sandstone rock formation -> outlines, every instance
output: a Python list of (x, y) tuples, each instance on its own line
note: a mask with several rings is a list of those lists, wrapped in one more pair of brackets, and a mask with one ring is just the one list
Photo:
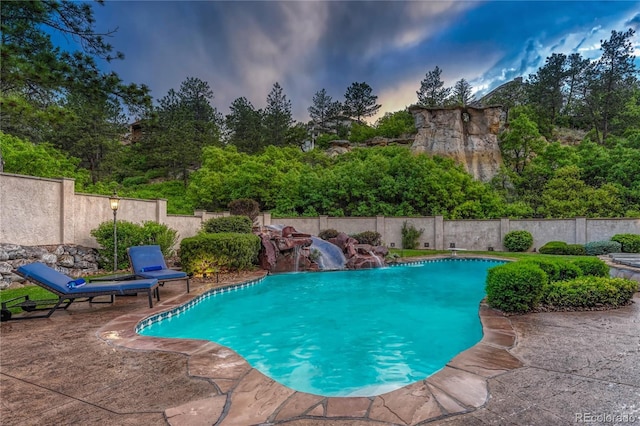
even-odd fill
[(481, 181), (488, 181), (496, 175), (502, 162), (497, 136), (503, 123), (502, 107), (465, 107), (429, 108), (418, 106), (413, 106), (408, 109), (413, 114), (418, 132), (411, 148), (413, 152), (429, 154), (452, 158), (464, 166), (468, 172)]
[(260, 264), (262, 268), (271, 272), (289, 272), (346, 269), (353, 269), (372, 268), (384, 266), (384, 258), (388, 253), (388, 249), (382, 246), (376, 247), (364, 244), (358, 244), (357, 240), (343, 233), (338, 234), (336, 238), (325, 241), (311, 235), (300, 233), (290, 226), (271, 226), (258, 232), (262, 242), (262, 249), (259, 255)]

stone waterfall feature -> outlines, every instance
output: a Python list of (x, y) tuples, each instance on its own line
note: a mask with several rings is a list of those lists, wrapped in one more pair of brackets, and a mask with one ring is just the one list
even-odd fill
[(497, 136), (504, 122), (502, 108), (498, 106), (482, 107), (456, 107), (440, 108), (412, 106), (408, 110), (413, 114), (418, 132), (411, 148), (414, 153), (426, 153), (451, 158), (462, 164), (471, 175), (478, 180), (487, 182), (496, 175), (502, 162)]
[(289, 272), (352, 269), (372, 268), (385, 266), (384, 257), (389, 253), (386, 247), (375, 247), (364, 244), (358, 244), (357, 240), (343, 233), (327, 241), (311, 235), (298, 232), (291, 226), (273, 225), (265, 228), (258, 233), (262, 243), (259, 259), (261, 267), (272, 272)]

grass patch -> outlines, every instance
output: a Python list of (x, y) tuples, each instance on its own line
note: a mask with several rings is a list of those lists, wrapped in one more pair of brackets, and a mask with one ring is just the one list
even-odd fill
[[(28, 296), (30, 300), (57, 300), (58, 296), (39, 286), (35, 285), (30, 285), (24, 287), (12, 289), (7, 289), (0, 291), (0, 302), (2, 302), (24, 296)], [(14, 314), (22, 312), (21, 308), (18, 307), (12, 308), (9, 310)]]
[[(497, 257), (507, 259), (525, 259), (538, 258), (550, 260), (567, 259), (592, 259), (594, 256), (562, 255), (548, 255), (530, 252), (508, 252), (486, 251), (462, 251), (457, 254), (461, 256), (470, 255)], [(394, 253), (403, 258), (420, 257), (426, 257), (444, 254), (451, 254), (451, 250), (423, 250), (395, 249), (395, 248), (388, 251), (393, 254)]]

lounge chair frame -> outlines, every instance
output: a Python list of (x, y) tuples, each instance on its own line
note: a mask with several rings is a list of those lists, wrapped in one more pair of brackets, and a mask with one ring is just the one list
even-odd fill
[[(34, 274), (16, 269), (14, 273), (32, 282), (56, 295), (59, 299), (46, 299), (38, 300), (30, 299), (28, 295), (18, 297), (1, 303), (1, 321), (12, 319), (10, 308), (19, 307), (26, 312), (41, 311), (48, 311), (44, 314), (12, 318), (18, 319), (48, 318), (58, 309), (66, 310), (74, 301), (87, 301), (91, 303), (114, 303), (116, 295), (135, 295), (139, 293), (146, 293), (148, 297), (149, 307), (153, 308), (153, 292), (158, 302), (160, 300), (157, 281), (149, 287), (149, 279), (144, 280), (144, 286), (136, 287), (136, 281), (105, 281), (98, 283), (90, 283), (72, 292), (61, 291), (60, 288), (54, 287), (39, 279)], [(110, 301), (94, 301), (93, 299), (100, 296), (110, 296)]]

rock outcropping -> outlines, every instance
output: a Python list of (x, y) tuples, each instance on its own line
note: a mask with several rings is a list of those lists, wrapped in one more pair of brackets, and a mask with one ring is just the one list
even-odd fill
[(503, 115), (502, 108), (498, 106), (477, 108), (471, 107), (430, 108), (418, 106), (413, 106), (408, 109), (413, 114), (418, 132), (411, 148), (413, 152), (429, 154), (452, 158), (464, 166), (468, 172), (481, 181), (488, 181), (496, 175), (502, 162), (497, 136), (503, 124)]
[(84, 276), (98, 272), (98, 254), (97, 249), (74, 245), (34, 246), (25, 246), (0, 243), (0, 290), (12, 285), (22, 283), (26, 280), (12, 272), (23, 265), (35, 262), (41, 262), (65, 274), (75, 277)]
[(384, 259), (389, 250), (383, 246), (376, 247), (365, 244), (358, 244), (358, 241), (344, 233), (339, 233), (335, 238), (331, 238), (326, 241), (309, 234), (300, 233), (290, 226), (273, 225), (259, 231), (258, 235), (262, 242), (262, 248), (259, 255), (259, 261), (262, 268), (271, 272), (288, 272), (371, 268), (382, 267), (385, 263)]

